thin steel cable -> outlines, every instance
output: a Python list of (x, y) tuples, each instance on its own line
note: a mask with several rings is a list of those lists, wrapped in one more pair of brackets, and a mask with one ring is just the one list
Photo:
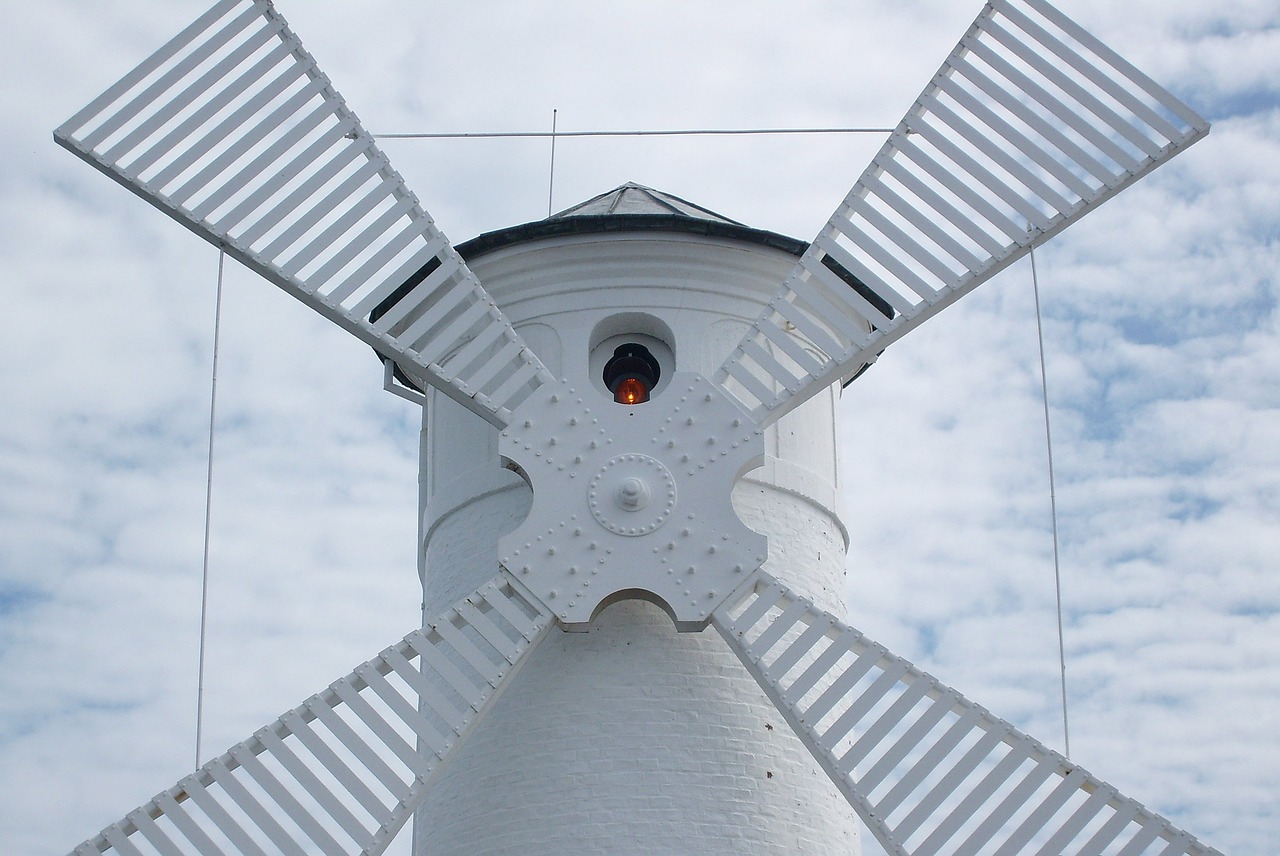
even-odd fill
[(891, 127), (874, 127), (852, 128), (827, 127), (823, 128), (781, 128), (628, 130), (540, 131), (407, 133), (380, 133), (371, 135), (378, 139), (435, 139), (514, 138), (616, 137), (684, 136), (796, 135), (819, 134), (891, 134), (895, 129)]
[(220, 337), (220, 327), (225, 257), (225, 249), (220, 248), (219, 253), (215, 305), (209, 417), (202, 574), (201, 590), (196, 711), (195, 766), (200, 767), (203, 726), (203, 704), (206, 651), (210, 542), (217, 385)]
[(1060, 570), (1058, 524), (1053, 456), (1043, 330), (1037, 271), (1033, 249), (1029, 252), (1036, 318), (1043, 400), (1050, 500), (1057, 628), (1059, 652), (1063, 737), (1064, 741), (1064, 754), (1069, 760), (1070, 752), (1068, 717), (1068, 697), (1067, 690), (1061, 578)]
[(549, 179), (548, 200), (548, 208), (547, 215), (549, 219), (552, 215), (553, 211), (552, 205), (554, 182), (555, 158), (556, 130), (558, 110), (553, 109), (553, 115), (551, 137)]

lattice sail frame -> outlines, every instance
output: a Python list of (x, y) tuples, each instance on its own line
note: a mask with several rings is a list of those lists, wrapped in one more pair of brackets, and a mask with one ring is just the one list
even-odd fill
[[(519, 432), (572, 416), (576, 393), (550, 378), (267, 0), (224, 0), (56, 132), (57, 141), (187, 227), (497, 426)], [(666, 422), (694, 426), (695, 385), (710, 384), (701, 401), (730, 403), (737, 440), (714, 454), (746, 457), (764, 425), (877, 356), (883, 348), (1207, 132), (1208, 123), (1041, 0), (995, 0), (987, 6), (737, 348), (711, 380), (695, 379)], [(734, 565), (727, 589), (692, 596), (686, 630), (710, 620), (880, 841), (894, 854), (1064, 852), (1118, 856), (1203, 856), (1214, 851), (791, 592), (752, 562)], [(502, 570), (493, 582), (76, 848), (74, 854), (375, 853), (382, 852), (444, 766), (557, 619), (543, 598), (557, 597)], [(702, 543), (713, 530), (693, 520), (710, 501), (685, 441), (710, 448), (725, 437), (703, 426), (669, 438), (669, 497), (703, 497), (679, 537)], [(645, 458), (629, 479), (657, 469), (643, 453), (657, 434), (606, 455), (592, 484)], [(541, 490), (534, 502), (561, 504), (563, 491)], [(541, 537), (513, 546), (511, 565)], [(578, 528), (552, 516), (547, 531)], [(622, 528), (611, 508), (600, 525)], [(727, 496), (714, 514), (732, 513)]]
[(306, 856), (314, 848), (327, 855), (382, 853), (424, 798), (434, 779), (552, 626), (552, 615), (504, 572), (434, 620), (376, 656), (76, 848), (71, 856), (88, 856), (113, 850), (125, 856), (181, 856), (186, 853)]
[(937, 854), (1096, 854), (1208, 856), (1217, 852), (1027, 735), (793, 592), (760, 570), (711, 619), (716, 628), (886, 850), (899, 856)]
[[(994, 0), (988, 4), (804, 254), (783, 287), (714, 376), (759, 420), (772, 419), (802, 403), (823, 387), (871, 362), (888, 346), (1058, 232), (1208, 133), (1207, 121), (1043, 0)], [(851, 289), (832, 264), (857, 277), (864, 289)]]
[(551, 377), (509, 323), (277, 11), (267, 0), (223, 0), (55, 132), (56, 141), (196, 233), (396, 362), (412, 376), (434, 386), (499, 427), (505, 426), (511, 410)]

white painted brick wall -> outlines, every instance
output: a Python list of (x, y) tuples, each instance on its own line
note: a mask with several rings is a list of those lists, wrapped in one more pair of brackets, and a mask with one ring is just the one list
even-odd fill
[[(589, 634), (552, 633), (442, 776), (416, 820), (415, 856), (498, 854), (857, 854), (857, 827), (852, 811), (714, 631), (678, 635), (664, 613), (648, 603), (628, 602), (607, 609)], [(709, 373), (785, 275), (793, 259), (776, 251), (703, 239), (648, 235), (566, 239), (500, 251), (475, 263), (477, 273), (517, 326), (536, 321), (541, 340), (554, 330), (557, 374), (584, 376), (590, 330), (600, 318), (623, 307), (639, 307), (670, 324), (679, 368)], [(434, 394), (428, 407), (424, 591), (429, 615), (488, 579), (496, 572), (496, 538), (516, 525), (529, 506), (529, 488), (499, 467), (492, 428), (448, 400)], [(733, 502), (743, 520), (770, 538), (768, 570), (841, 615), (845, 532), (835, 513), (834, 395), (821, 395), (789, 417), (768, 439), (772, 461), (736, 487)]]

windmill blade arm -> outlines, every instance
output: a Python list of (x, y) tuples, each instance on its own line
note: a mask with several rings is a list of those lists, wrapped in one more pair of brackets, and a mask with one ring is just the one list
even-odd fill
[(1043, 0), (994, 0), (987, 5), (805, 253), (779, 291), (713, 377), (762, 422), (776, 418), (834, 382), (866, 366), (895, 341), (1209, 132), (1205, 120)]
[(429, 787), (552, 626), (552, 616), (504, 572), (422, 629), (412, 633), (76, 848), (71, 856), (116, 852), (128, 856), (154, 849), (167, 856), (190, 852), (259, 854), (275, 853), (380, 854), (423, 800)]
[(792, 592), (760, 570), (712, 614), (714, 625), (889, 854), (908, 854), (1159, 853), (1163, 856), (1205, 856), (1218, 853), (1063, 757)]
[(223, 0), (55, 132), (55, 141), (397, 363), (412, 376), (435, 387), (502, 428), (510, 411), (551, 376), (527, 347), (284, 21), (267, 0)]

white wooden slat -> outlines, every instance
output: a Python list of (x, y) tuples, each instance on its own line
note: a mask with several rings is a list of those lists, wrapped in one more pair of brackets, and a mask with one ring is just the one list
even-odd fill
[(810, 282), (817, 281), (826, 286), (821, 292), (833, 296), (839, 300), (839, 305), (846, 316), (852, 316), (853, 326), (845, 328), (850, 331), (848, 337), (851, 341), (866, 340), (872, 328), (883, 328), (893, 321), (854, 288), (846, 283), (838, 274), (820, 261), (816, 260), (816, 254), (805, 263), (805, 268), (810, 274)]
[(432, 623), (429, 627), (445, 640), (454, 652), (460, 655), (467, 664), (489, 683), (496, 679), (499, 667), (462, 633), (453, 623), (449, 615), (442, 620)]
[[(348, 307), (346, 311), (357, 317), (367, 317), (395, 292), (402, 288), (409, 279), (433, 259), (450, 255), (448, 240), (428, 222), (420, 236), (426, 241), (395, 270), (386, 276), (376, 285), (368, 290), (355, 304)], [(414, 300), (413, 295), (407, 295), (403, 302)]]
[[(309, 204), (305, 208), (285, 209), (278, 206), (244, 232), (240, 239), (250, 245), (272, 229), (284, 223), (289, 224), (261, 250), (265, 257), (279, 258), (339, 205), (343, 201), (349, 199), (379, 173), (378, 164), (371, 159), (357, 167), (319, 199), (314, 199), (314, 194), (331, 180), (327, 169), (321, 174), (317, 174), (306, 186), (311, 192), (302, 200)], [(331, 140), (345, 136), (340, 125), (326, 132), (331, 139), (324, 141), (326, 147), (333, 144)]]
[[(150, 183), (157, 188), (169, 185), (166, 173), (175, 179), (218, 146), (246, 126), (247, 122), (282, 94), (304, 74), (304, 69), (292, 64), (215, 126), (203, 134), (197, 143), (188, 144), (182, 157), (177, 159)], [(265, 119), (254, 122), (228, 144), (225, 149), (212, 159), (180, 186), (167, 193), (170, 200), (182, 205), (225, 173), (256, 145), (283, 125), (278, 114), (294, 116), (297, 103), (304, 100), (300, 97), (284, 101), (278, 110)], [(215, 112), (209, 109), (208, 114), (212, 116)]]
[[(296, 211), (303, 202), (373, 143), (372, 137), (361, 138), (364, 145), (344, 146), (332, 153), (330, 161), (321, 163), (322, 156), (331, 152), (331, 144), (323, 138), (316, 139), (282, 165), (276, 163), (325, 120), (327, 112), (322, 105), (297, 120), (269, 146), (224, 181), (223, 185), (191, 209), (192, 218), (204, 220), (253, 181), (267, 176), (255, 190), (211, 225), (214, 230), (228, 235), (250, 215), (258, 214), (253, 225), (259, 228), (258, 236), (280, 222), (285, 213)], [(266, 212), (261, 211), (263, 204), (309, 167), (314, 171), (302, 184)], [(313, 81), (294, 96), (305, 102), (320, 92), (324, 81)], [(247, 228), (236, 233), (236, 240), (247, 247), (255, 242), (257, 237)], [(278, 109), (286, 115), (292, 115), (294, 104), (287, 102)]]
[(332, 254), (314, 273), (308, 276), (308, 291), (325, 291), (324, 286), (337, 274), (351, 263), (361, 254), (376, 246), (390, 230), (391, 226), (415, 205), (415, 201), (410, 197), (396, 199), (392, 206), (380, 214), (339, 249), (335, 251), (329, 248)]
[[(895, 255), (884, 253), (881, 247), (850, 222), (838, 224), (844, 235), (854, 242), (857, 248), (863, 250), (908, 288), (901, 290), (887, 283), (836, 241), (823, 234), (815, 239), (814, 246), (853, 274), (874, 293), (889, 304), (898, 314), (908, 316), (913, 315), (918, 303), (904, 295), (903, 291), (912, 291), (919, 295), (933, 295), (935, 291), (914, 272), (901, 263)], [(894, 319), (886, 317), (875, 326), (883, 328)], [(884, 314), (879, 309), (871, 318)]]
[(526, 604), (530, 602), (510, 586), (494, 586), (488, 589), (482, 589), (484, 603), (488, 605), (520, 634), (525, 640), (531, 640), (538, 631), (538, 623), (534, 620), (521, 608), (520, 604)]
[(778, 606), (788, 591), (779, 581), (761, 591), (757, 592), (754, 601), (729, 625), (740, 637), (745, 637), (771, 609)]
[[(1106, 165), (1024, 101), (1016, 97), (971, 62), (966, 62), (956, 69), (983, 93), (1019, 119), (1103, 184), (1111, 185), (1117, 181), (1114, 168)], [(1066, 109), (1057, 98), (1041, 87), (1036, 86), (1037, 101), (1044, 110), (1095, 147), (1101, 155), (1110, 158), (1124, 171), (1138, 169), (1139, 161), (1132, 156), (1078, 112)], [(984, 58), (993, 69), (1008, 78), (1014, 70), (1010, 64), (986, 46), (980, 45), (973, 48), (972, 55)], [(1027, 83), (1021, 88), (1030, 92), (1031, 81), (1018, 73)]]
[[(163, 856), (185, 856), (170, 837), (162, 831), (144, 808), (138, 808), (126, 815), (124, 827), (131, 824), (138, 834), (144, 839)], [(95, 854), (99, 851), (94, 847)]]
[[(922, 179), (926, 176), (938, 182), (980, 216), (987, 223), (1004, 235), (1008, 241), (1016, 243), (1026, 237), (1027, 229), (1017, 223), (995, 205), (971, 183), (955, 172), (946, 168), (921, 148), (907, 134), (897, 135), (897, 147), (889, 157), (878, 158), (875, 164), (901, 180), (903, 173), (920, 170)], [(962, 214), (961, 220), (968, 220), (968, 214)], [(1002, 250), (996, 249), (992, 255), (996, 255)], [(999, 244), (1002, 249), (1007, 242)]]
[(799, 388), (803, 374), (798, 373), (785, 366), (755, 339), (743, 343), (744, 355), (763, 370), (771, 379), (786, 389), (793, 390)]
[(281, 852), (287, 856), (309, 856), (294, 836), (293, 837), (245, 786), (231, 769), (219, 758), (207, 765), (206, 769), (223, 790)]
[(390, 814), (372, 791), (325, 741), (321, 739), (296, 711), (290, 711), (282, 716), (281, 722), (345, 789), (370, 815), (378, 824), (385, 824), (390, 818)]
[[(296, 279), (301, 270), (324, 252), (332, 248), (338, 240), (346, 236), (353, 227), (382, 203), (392, 198), (396, 184), (394, 177), (383, 175), (381, 181), (371, 186), (363, 185), (357, 188), (358, 199), (344, 212), (346, 216), (331, 223), (299, 248), (281, 244), (279, 240), (265, 250), (267, 254), (274, 255), (278, 252), (288, 257), (279, 266), (284, 275)], [(308, 277), (306, 289), (312, 290), (311, 282)]]
[(371, 705), (353, 685), (350, 677), (335, 682), (330, 687), (349, 711), (377, 738), (379, 745), (390, 750), (408, 770), (417, 775), (428, 772), (427, 762), (417, 754), (416, 749), (406, 738)]
[(1142, 808), (1135, 803), (1127, 803), (1120, 806), (1115, 812), (1094, 834), (1079, 850), (1083, 853), (1102, 852), (1120, 836), (1125, 828), (1131, 824)]
[[(1159, 836), (1179, 856), (1216, 853), (1056, 753), (816, 607), (796, 597), (764, 571), (758, 571), (712, 613), (712, 623), (888, 852), (919, 855), (1023, 852), (1032, 841), (1057, 840), (1071, 852), (1102, 853), (1102, 848), (1077, 850), (1073, 842), (1105, 805), (1124, 817), (1093, 836), (1102, 844), (1123, 833), (1124, 847), (1135, 847), (1134, 834)], [(855, 776), (854, 767), (888, 740), (889, 745), (865, 777)], [(796, 637), (812, 647), (800, 654), (781, 642), (803, 623), (808, 629)], [(752, 614), (735, 619), (731, 616), (745, 605)], [(829, 726), (818, 724), (838, 710)], [(809, 665), (792, 679), (801, 661)]]
[(210, 795), (205, 787), (193, 776), (189, 776), (180, 783), (188, 796), (213, 822), (217, 829), (224, 834), (237, 849), (238, 854), (250, 856), (268, 856), (220, 803)]
[[(941, 78), (938, 87), (947, 94), (987, 128), (998, 134), (1001, 139), (1011, 143), (1020, 155), (1029, 159), (1081, 198), (1090, 198), (1095, 194), (1093, 188), (1042, 146), (1040, 142), (1014, 126), (959, 85), (954, 78)], [(978, 266), (976, 260), (969, 267)], [(1057, 210), (1066, 210), (1061, 205)]]
[(503, 369), (509, 366), (516, 360), (524, 346), (521, 342), (508, 340), (484, 365), (479, 367), (469, 374), (468, 381), (475, 390), (482, 390), (487, 388)]
[[(852, 746), (839, 760), (840, 769), (846, 773), (852, 772), (858, 763), (886, 737), (896, 727), (905, 719), (915, 705), (921, 701), (930, 688), (927, 681), (918, 680), (911, 683), (908, 689), (904, 692), (864, 730), (858, 733)], [(857, 724), (857, 720), (850, 724), (850, 728)], [(864, 698), (872, 694), (870, 689)], [(830, 729), (834, 732), (836, 725)]]
[[(921, 745), (924, 739), (944, 718), (953, 708), (959, 696), (952, 690), (932, 699), (931, 704), (917, 716), (912, 725), (897, 737), (876, 763), (858, 777), (859, 784), (868, 793), (874, 792), (887, 775), (901, 764), (910, 753)], [(878, 734), (869, 730), (846, 756), (840, 759), (840, 770), (846, 774), (852, 774), (855, 764), (859, 763), (866, 754), (880, 742)], [(887, 713), (877, 725), (889, 731), (904, 719), (911, 707), (906, 707), (896, 719)], [(931, 688), (926, 681), (916, 681), (912, 686), (923, 688), (926, 694)], [(866, 749), (861, 749), (862, 743), (868, 743)]]
[[(259, 16), (255, 9), (249, 7), (200, 44), (190, 53), (154, 81), (127, 103), (107, 116), (94, 131), (85, 134), (80, 138), (86, 147), (95, 148), (112, 134), (120, 129), (147, 107), (159, 103), (168, 90), (192, 70), (257, 20)], [(160, 54), (169, 53), (162, 47)], [(75, 127), (83, 126), (83, 121)]]
[(822, 370), (824, 361), (805, 347), (797, 337), (789, 334), (775, 324), (771, 318), (763, 317), (757, 322), (760, 326), (765, 339), (782, 351), (805, 372), (809, 374)]
[(365, 683), (403, 723), (409, 726), (420, 741), (420, 746), (428, 747), (432, 752), (440, 753), (449, 741), (421, 713), (416, 706), (404, 698), (372, 664), (365, 664), (357, 669), (356, 673)]
[[(973, 52), (997, 72), (1030, 95), (1058, 120), (1080, 129), (1096, 129), (1087, 136), (1093, 142), (1116, 159), (1117, 163), (1132, 172), (1141, 163), (1127, 152), (1108, 138), (1103, 128), (1125, 139), (1137, 150), (1148, 157), (1157, 157), (1161, 148), (1153, 139), (1059, 68), (996, 23), (990, 23), (986, 29), (994, 39), (1045, 78), (1076, 104), (1071, 105), (1037, 82), (986, 45), (975, 45)], [(1080, 58), (1054, 42), (1065, 54), (1080, 63)], [(1136, 108), (1141, 102), (1129, 101)]]
[(765, 657), (776, 644), (789, 632), (793, 629), (797, 623), (808, 611), (808, 604), (798, 599), (784, 607), (779, 615), (770, 622), (769, 626), (750, 643), (746, 646), (748, 654), (754, 659), (759, 660)]
[[(372, 284), (383, 297), (396, 294), (404, 283), (388, 279), (403, 270), (407, 280), (430, 260), (430, 255), (409, 269), (399, 259), (416, 259), (426, 245), (450, 272), (434, 283), (456, 290), (466, 306), (485, 305), (509, 340), (522, 342), (509, 363), (493, 373), (486, 362), (463, 367), (486, 371), (486, 382), (518, 397), (552, 380), (438, 230), (278, 13), (267, 0), (239, 0), (222, 4), (220, 14), (207, 17), (55, 132), (57, 142), (196, 233), (401, 365), (407, 371), (501, 428), (510, 414), (509, 400), (479, 395), (466, 370), (451, 374), (417, 354), (426, 346), (416, 339), (413, 346), (369, 320), (364, 298)], [(346, 195), (328, 189), (360, 158), (372, 165), (371, 184), (385, 183), (386, 196), (368, 197), (368, 182), (341, 183)], [(419, 301), (434, 305), (442, 295), (417, 290), (403, 312), (420, 314)], [(364, 315), (343, 303), (357, 293)], [(447, 354), (466, 342), (446, 342), (440, 351)], [(340, 291), (341, 297), (325, 300), (325, 289)]]
[(816, 699), (805, 707), (803, 719), (811, 726), (816, 726), (819, 720), (832, 710), (835, 705), (851, 693), (854, 688), (876, 665), (885, 652), (880, 651), (871, 656), (859, 656), (841, 670), (827, 688), (820, 693)]
[(468, 677), (446, 657), (423, 634), (419, 633), (409, 638), (409, 643), (420, 656), (424, 665), (428, 667), (465, 700), (474, 709), (478, 709), (483, 699), (483, 688), (473, 679)]
[[(417, 221), (408, 221), (402, 224), (399, 232), (386, 240), (383, 246), (335, 286), (329, 288), (319, 287), (329, 305), (342, 304), (350, 295), (369, 283), (379, 273), (415, 241), (425, 237), (429, 226), (429, 222)], [(403, 283), (402, 277), (398, 282)]]
[(835, 242), (824, 241), (825, 235), (820, 235), (815, 244), (825, 252), (831, 251), (834, 258), (854, 273), (870, 288), (903, 314), (913, 314), (916, 305), (906, 294), (912, 292), (924, 301), (936, 297), (937, 291), (916, 272), (906, 265), (898, 255), (870, 236), (858, 226), (843, 217), (832, 217), (831, 224), (833, 230), (844, 236), (854, 248), (879, 264), (901, 284), (907, 286), (903, 292), (884, 281), (850, 253), (841, 256), (827, 245)]
[[(926, 96), (928, 113), (938, 118), (953, 135), (964, 139), (967, 143), (1002, 169), (1015, 181), (1032, 194), (1032, 204), (1042, 201), (1057, 212), (1066, 212), (1072, 209), (1074, 203), (1064, 196), (1024, 165), (1018, 158), (1024, 153), (1016, 147), (1016, 140), (1008, 140), (977, 128), (934, 96)], [(1026, 200), (1025, 192), (1015, 186), (1014, 190)]]
[(1060, 829), (1037, 850), (1035, 856), (1049, 856), (1063, 852), (1069, 843), (1075, 839), (1080, 833), (1107, 805), (1117, 794), (1110, 786), (1097, 789), (1087, 797), (1062, 825)]
[(885, 174), (897, 180), (910, 192), (917, 196), (931, 208), (942, 215), (943, 219), (958, 229), (989, 253), (994, 255), (1004, 251), (1004, 245), (987, 229), (944, 197), (936, 190), (924, 183), (921, 178), (905, 167), (901, 158), (887, 161), (881, 165)]
[(425, 302), (434, 297), (436, 302), (402, 334), (401, 338), (410, 343), (419, 335), (432, 326), (446, 313), (467, 300), (468, 292), (456, 282), (462, 268), (461, 258), (454, 253), (444, 256), (439, 266), (428, 274), (423, 280), (374, 322), (374, 328), (379, 331), (390, 331)]
[[(877, 806), (887, 814), (892, 813), (909, 798), (955, 749), (982, 722), (982, 712), (976, 708), (970, 708), (952, 723), (919, 759), (909, 767), (893, 787), (877, 802)], [(994, 746), (996, 741), (988, 745)]]
[(956, 224), (939, 217), (939, 213), (930, 207), (910, 204), (882, 180), (881, 175), (868, 179), (867, 185), (878, 201), (883, 202), (944, 252), (957, 262), (969, 269), (978, 267), (982, 262), (972, 251), (938, 226), (938, 222), (946, 222), (949, 227), (957, 228)]
[(1036, 229), (1047, 230), (1050, 225), (1050, 217), (1030, 202), (1014, 188), (954, 143), (946, 129), (938, 129), (925, 117), (910, 116), (907, 121), (908, 130), (926, 140), (957, 167), (962, 180), (971, 181), (980, 191), (1001, 200)]
[[(1007, 824), (1019, 808), (1023, 806), (1049, 777), (1053, 771), (1039, 764), (1027, 771), (1024, 777), (984, 818), (978, 826), (958, 847), (962, 850), (968, 849), (974, 852), (983, 847)], [(1078, 781), (1072, 784), (1078, 788)], [(922, 852), (928, 852), (922, 847)]]
[(1076, 769), (1061, 780), (1050, 795), (1043, 800), (1040, 804), (1006, 840), (993, 856), (1015, 856), (1022, 853), (1034, 835), (1045, 827), (1054, 814), (1062, 807), (1079, 788), (1087, 775), (1083, 769)]
[[(1132, 97), (1125, 84), (1137, 84), (1145, 93), (1171, 112), (1176, 114), (1189, 126), (1194, 128), (1205, 124), (1202, 117), (1092, 35), (1043, 0), (1024, 0), (1025, 3), (1083, 45), (1118, 73), (1116, 77), (1101, 75), (1097, 64), (1082, 63), (1080, 69), (1083, 74), (1089, 68), (1102, 79), (1097, 82), (1140, 117), (1165, 134), (1178, 130), (1163, 122), (1162, 117)], [(1016, 15), (1017, 10), (1008, 4), (1001, 8), (1001, 14)]]
[(876, 704), (892, 690), (909, 668), (908, 663), (898, 662), (889, 665), (867, 688), (860, 692), (855, 700), (826, 728), (822, 731), (823, 739), (832, 742), (844, 739), (869, 711)]
[(67, 121), (58, 131), (68, 135), (80, 130), (93, 117), (102, 115), (108, 107), (207, 30), (240, 2), (240, 0), (221, 0), (184, 29), (155, 53)]
[(848, 651), (853, 640), (842, 637), (849, 636), (860, 637), (857, 631), (847, 628), (841, 638), (833, 639), (821, 653), (792, 681), (788, 684), (783, 692), (788, 703), (793, 706), (798, 706), (800, 702), (841, 659)]
[(477, 383), (477, 378), (473, 372), (468, 370), (477, 359), (505, 336), (505, 329), (499, 324), (488, 324), (459, 350), (442, 361), (445, 368), (451, 371), (463, 371), (467, 372), (469, 382), (479, 389), (483, 387)]
[(1139, 856), (1158, 838), (1158, 830), (1148, 826), (1143, 826), (1125, 846), (1115, 856)]
[(394, 794), (403, 790), (404, 780), (374, 749), (364, 738), (333, 709), (334, 703), (320, 695), (308, 701), (305, 706), (336, 738), (339, 745), (354, 756), (372, 776), (378, 780), (388, 791)]
[[(865, 344), (870, 338), (869, 329), (872, 325), (867, 317), (856, 311), (844, 295), (854, 290), (816, 258), (816, 253), (811, 247), (797, 269), (804, 275), (794, 278), (789, 287), (794, 294), (816, 312), (818, 317), (846, 342)], [(879, 317), (879, 313), (871, 310), (871, 317)]]
[(771, 678), (775, 680), (782, 680), (805, 656), (809, 654), (830, 629), (829, 622), (814, 621), (775, 658), (769, 663), (768, 672)]
[(955, 263), (949, 263), (930, 250), (890, 220), (873, 203), (872, 198), (861, 198), (854, 203), (856, 216), (883, 234), (900, 252), (926, 269), (944, 284), (954, 279), (956, 275)]
[(822, 327), (798, 306), (786, 299), (775, 300), (770, 307), (784, 323), (792, 325), (809, 343), (828, 356), (841, 353), (842, 349), (828, 330)]
[(243, 744), (230, 749), (230, 755), (241, 764), (241, 768), (307, 836), (323, 852), (329, 856), (344, 856), (342, 846), (319, 821), (315, 815), (308, 811), (265, 765)]
[(398, 651), (394, 650), (382, 655), (398, 675), (418, 693), (419, 700), (424, 703), (456, 734), (460, 734), (465, 723), (467, 714), (471, 712), (470, 708), (463, 710), (448, 700), (438, 687), (416, 668)]
[(931, 819), (947, 799), (997, 751), (1002, 743), (1003, 732), (993, 729), (984, 729), (976, 742), (955, 761), (949, 764), (942, 779), (929, 788), (895, 827), (895, 832), (905, 839), (910, 837), (919, 827)]
[(140, 851), (129, 842), (123, 831), (115, 828), (109, 828), (103, 832), (110, 846), (125, 856), (143, 856), (142, 852)]
[[(458, 335), (468, 330), (486, 311), (484, 304), (467, 302), (468, 292), (464, 283), (453, 281), (447, 285), (449, 291), (401, 333), (399, 338), (417, 353), (421, 361), (430, 364), (454, 341), (449, 334)], [(449, 322), (447, 317), (461, 306), (462, 310)], [(420, 350), (430, 344), (431, 358)], [(456, 269), (451, 276), (442, 278), (448, 280), (457, 274)], [(428, 282), (436, 275), (434, 273), (423, 282)], [(459, 319), (465, 319), (465, 323), (459, 325)]]
[[(745, 389), (756, 401), (765, 406), (771, 406), (780, 396), (749, 367), (745, 363), (744, 359), (736, 359), (726, 366), (728, 379), (742, 385)], [(743, 357), (747, 356), (744, 349)]]
[(202, 856), (226, 856), (225, 851), (218, 847), (208, 835), (178, 803), (170, 793), (163, 792), (155, 798), (156, 805), (166, 817), (191, 843)]
[[(278, 32), (280, 24), (263, 27), (255, 36), (192, 83), (181, 93), (135, 127), (103, 154), (105, 159), (118, 163), (216, 84), (229, 72)], [(140, 173), (173, 148), (178, 141), (186, 138), (212, 115), (227, 105), (264, 76), (290, 50), (286, 44), (280, 44), (238, 75), (236, 79), (218, 91), (204, 110), (190, 115), (158, 141), (153, 143), (149, 151), (128, 162), (127, 171), (136, 174)]]
[(512, 641), (488, 616), (471, 603), (465, 601), (458, 603), (455, 607), (458, 613), (472, 629), (476, 630), (482, 638), (492, 646), (496, 652), (505, 656), (505, 652), (510, 648)]
[(333, 792), (283, 740), (270, 728), (264, 728), (256, 735), (262, 742), (266, 750), (299, 783), (310, 797), (320, 804), (353, 840), (360, 842), (369, 834), (364, 826), (339, 798)]
[[(487, 401), (491, 402), (491, 406), (506, 419), (510, 418), (510, 410), (518, 406), (520, 402), (526, 399), (531, 391), (526, 389), (534, 379), (546, 374), (546, 369), (539, 364), (526, 360), (519, 365), (515, 371), (510, 372), (501, 385), (489, 396), (482, 397)], [(521, 353), (527, 357), (527, 347)], [(524, 390), (525, 395), (516, 396)]]
[(403, 338), (427, 363), (441, 363), (459, 342), (466, 341), (467, 334), (483, 319), (490, 314), (491, 308), (482, 303), (473, 303), (464, 310), (437, 330), (426, 329), (412, 338), (408, 330)]

